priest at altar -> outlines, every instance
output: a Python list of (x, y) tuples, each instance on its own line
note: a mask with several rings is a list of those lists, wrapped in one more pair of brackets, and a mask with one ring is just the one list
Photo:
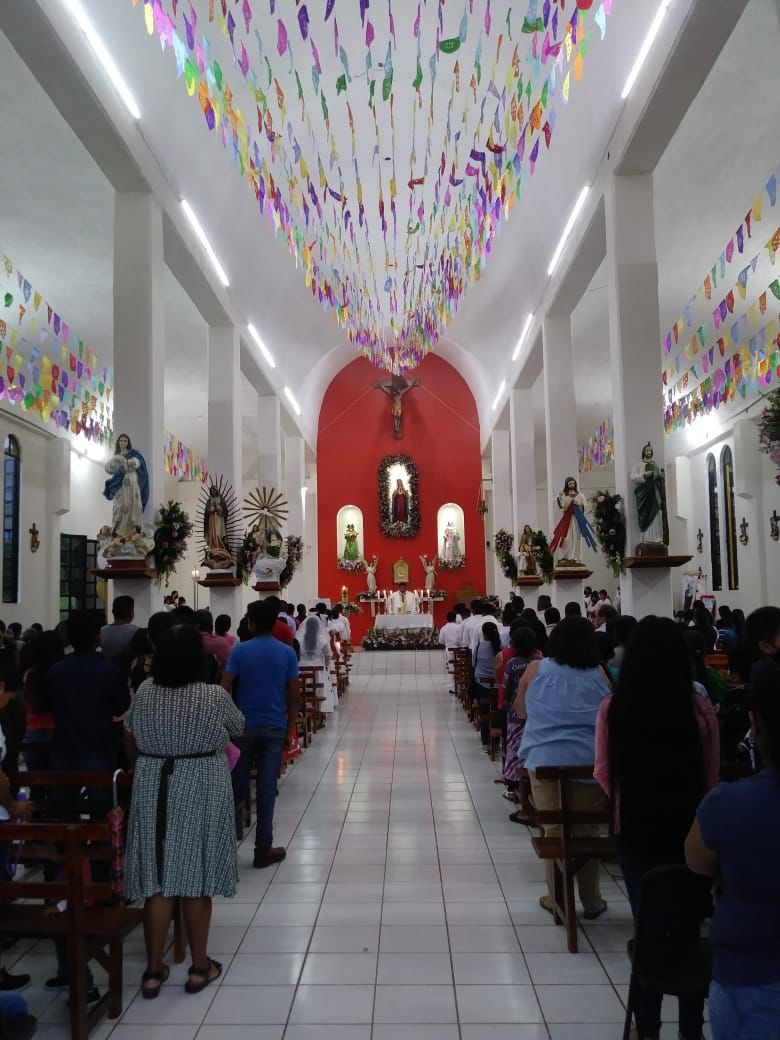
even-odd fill
[(406, 582), (400, 582), (397, 590), (388, 598), (387, 605), (387, 613), (395, 615), (419, 614), (419, 606), (416, 594), (409, 590)]

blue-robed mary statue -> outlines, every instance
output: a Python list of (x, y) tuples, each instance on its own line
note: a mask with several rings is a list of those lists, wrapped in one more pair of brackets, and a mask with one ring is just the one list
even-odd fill
[(133, 448), (129, 436), (121, 433), (117, 439), (115, 452), (106, 464), (105, 469), (109, 476), (104, 488), (104, 497), (112, 502), (112, 532), (118, 536), (129, 537), (142, 527), (142, 518), (149, 499), (149, 484), (147, 467), (142, 454)]

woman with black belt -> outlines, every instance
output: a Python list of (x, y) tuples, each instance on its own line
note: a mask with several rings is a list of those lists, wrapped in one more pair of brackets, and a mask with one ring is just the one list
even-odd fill
[(144, 925), (147, 959), (141, 993), (149, 1000), (157, 996), (170, 971), (163, 963), (164, 946), (173, 913), (174, 899), (180, 897), (193, 960), (185, 991), (196, 994), (221, 975), (221, 965), (207, 956), (212, 895), (234, 896), (238, 877), (233, 798), (225, 748), (230, 738), (242, 732), (245, 718), (222, 687), (200, 682), (203, 647), (200, 633), (190, 625), (177, 625), (162, 636), (154, 654), (151, 679), (140, 684), (125, 722), (127, 754), (135, 769), (126, 854), (125, 897), (133, 902), (145, 898)]

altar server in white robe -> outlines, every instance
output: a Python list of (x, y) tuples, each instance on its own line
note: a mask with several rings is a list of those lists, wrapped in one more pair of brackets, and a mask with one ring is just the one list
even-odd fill
[(447, 614), (447, 621), (440, 630), (439, 637), (439, 642), (444, 647), (445, 665), (450, 681), (450, 693), (454, 693), (454, 649), (461, 645), (462, 624), (457, 622), (457, 616), (453, 610)]
[(397, 590), (389, 597), (388, 606), (388, 613), (395, 615), (406, 615), (419, 613), (416, 594), (408, 589), (407, 583), (400, 582)]
[(329, 633), (316, 614), (310, 614), (302, 624), (298, 635), (301, 650), (300, 667), (313, 667), (322, 669), (317, 674), (316, 682), (324, 684), (321, 694), (326, 699), (321, 702), (320, 710), (324, 713), (333, 713), (337, 700), (333, 690), (330, 677), (331, 647)]

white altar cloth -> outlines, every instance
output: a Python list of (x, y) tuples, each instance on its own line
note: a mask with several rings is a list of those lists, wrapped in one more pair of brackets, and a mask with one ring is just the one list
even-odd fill
[(417, 630), (434, 628), (433, 616), (430, 614), (411, 614), (401, 615), (383, 614), (377, 616), (375, 620), (375, 628), (378, 630), (388, 630), (413, 629)]

